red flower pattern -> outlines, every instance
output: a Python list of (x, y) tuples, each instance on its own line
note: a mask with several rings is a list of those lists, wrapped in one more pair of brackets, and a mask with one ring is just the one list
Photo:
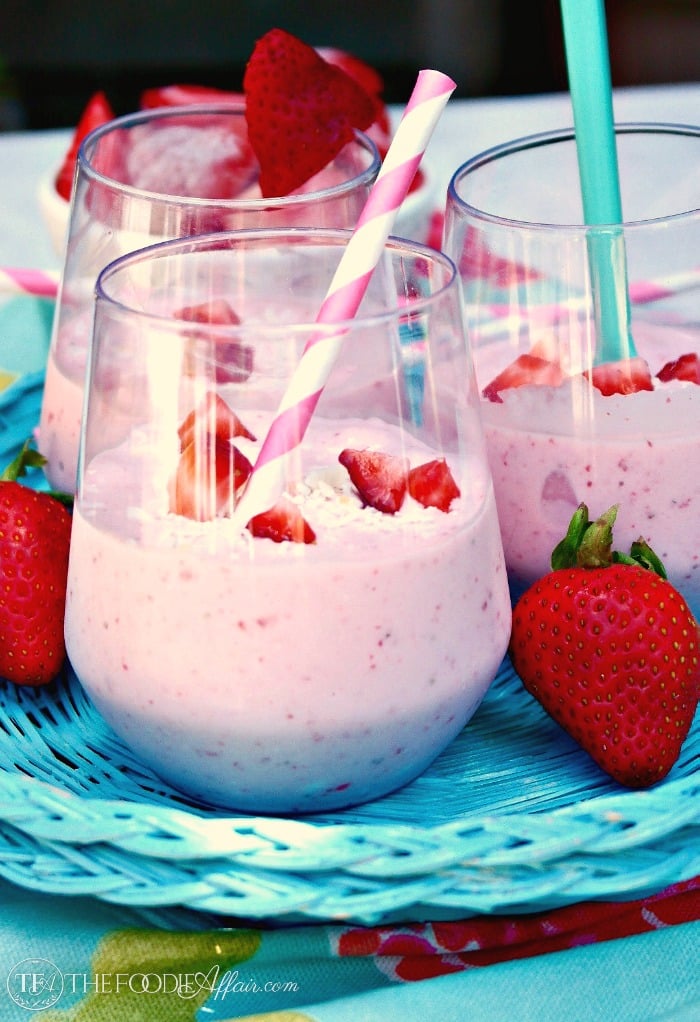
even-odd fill
[(591, 943), (619, 938), (700, 919), (700, 876), (669, 887), (655, 895), (629, 902), (585, 902), (542, 913), (525, 914), (517, 917), (479, 916), (458, 921), (409, 924), (402, 926), (354, 927), (335, 932), (336, 952), (339, 956), (373, 957), (380, 971), (396, 982), (411, 982), (508, 960), (528, 957)]

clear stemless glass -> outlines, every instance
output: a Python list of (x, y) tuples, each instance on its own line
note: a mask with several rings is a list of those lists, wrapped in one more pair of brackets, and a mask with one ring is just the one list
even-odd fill
[[(236, 232), (169, 242), (123, 257), (100, 273), (74, 516), (66, 622), (67, 648), (75, 672), (107, 721), (153, 770), (197, 799), (250, 812), (301, 813), (358, 804), (404, 785), (423, 771), (469, 721), (498, 670), (509, 638), (511, 615), (504, 561), (456, 272), (445, 255), (402, 239), (390, 239), (356, 318), (321, 328), (313, 323), (348, 239), (348, 232), (302, 229)], [(320, 329), (342, 335), (342, 346), (304, 437), (286, 461), (284, 492), (270, 496), (271, 508), (247, 522), (236, 517), (239, 496), (306, 341)]]
[[(551, 550), (563, 535), (574, 508), (583, 501), (594, 516), (618, 504), (614, 546), (625, 550), (642, 536), (662, 558), (671, 580), (684, 595), (697, 617), (700, 613), (700, 153), (700, 127), (682, 125), (634, 124), (616, 126), (624, 224), (583, 226), (574, 132), (567, 130), (513, 141), (475, 157), (455, 172), (448, 190), (444, 248), (460, 267), (478, 381), (481, 388), (485, 431), (513, 595), (549, 569)], [(613, 260), (606, 269), (628, 284), (632, 346), (600, 358), (601, 289), (596, 272), (602, 242)], [(624, 304), (624, 286), (616, 297)]]
[(53, 487), (74, 492), (79, 432), (84, 393), (85, 364), (90, 333), (95, 280), (100, 270), (118, 256), (162, 240), (221, 230), (270, 226), (354, 227), (381, 163), (374, 143), (362, 133), (298, 193), (278, 198), (262, 198), (258, 186), (258, 166), (248, 141), (244, 103), (230, 103), (149, 110), (116, 119), (90, 133), (80, 148), (71, 208), (64, 265), (54, 321), (39, 428), (39, 447), (48, 461), (45, 473)]

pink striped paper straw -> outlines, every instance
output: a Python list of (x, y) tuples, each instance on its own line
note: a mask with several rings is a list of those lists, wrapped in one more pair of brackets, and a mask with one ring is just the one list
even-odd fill
[[(455, 87), (455, 81), (438, 71), (422, 70), (357, 224), (348, 242), (316, 319), (318, 324), (330, 324), (354, 318), (385, 245), (400, 206), (407, 194), (433, 131), (446, 104)], [(283, 490), (285, 457), (300, 444), (341, 347), (344, 331), (320, 332), (309, 338), (265, 438), (242, 497), (235, 510), (235, 517), (247, 522), (257, 514), (272, 507)]]
[(629, 286), (630, 298), (633, 304), (644, 304), (662, 300), (683, 291), (695, 288), (700, 285), (700, 267), (685, 272), (672, 275), (658, 281), (653, 280), (645, 281), (630, 282)]
[(56, 298), (59, 280), (59, 271), (40, 270), (28, 268), (22, 268), (0, 267), (0, 293), (22, 294), (43, 297)]

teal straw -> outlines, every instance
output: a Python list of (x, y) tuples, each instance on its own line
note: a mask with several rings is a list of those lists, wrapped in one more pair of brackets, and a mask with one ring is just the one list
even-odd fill
[(600, 230), (589, 232), (588, 247), (597, 340), (596, 362), (602, 363), (636, 356), (635, 346), (630, 331), (630, 311), (624, 241), (624, 234), (621, 228), (622, 216), (605, 14), (603, 0), (561, 0), (561, 6), (570, 92), (573, 108), (578, 162), (585, 223), (589, 225), (607, 225)]

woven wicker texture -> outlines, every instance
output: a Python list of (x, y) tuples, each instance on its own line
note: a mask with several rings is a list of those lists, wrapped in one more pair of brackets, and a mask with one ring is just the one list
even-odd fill
[(666, 782), (647, 792), (627, 792), (608, 780), (541, 711), (506, 663), (477, 714), (454, 743), (421, 778), (403, 790), (368, 805), (332, 815), (295, 819), (237, 816), (190, 803), (140, 765), (103, 722), (72, 675), (43, 690), (18, 689), (3, 682), (0, 689), (0, 874), (21, 885), (53, 893), (89, 895), (124, 904), (143, 906), (181, 905), (207, 913), (253, 919), (381, 921), (400, 918), (443, 917), (480, 912), (532, 911), (592, 898), (631, 898), (700, 872), (700, 731), (697, 721), (677, 764)]
[[(200, 913), (254, 920), (373, 922), (541, 910), (592, 898), (631, 899), (700, 873), (700, 718), (696, 720), (679, 761), (665, 782), (646, 792), (627, 792), (608, 779), (540, 709), (506, 663), (471, 723), (425, 774), (405, 789), (370, 804), (331, 815), (289, 819), (236, 816), (190, 802), (143, 767), (104, 723), (71, 673), (43, 690), (20, 689), (0, 680), (0, 875), (19, 885), (44, 892), (90, 896), (139, 908), (185, 906)], [(38, 420), (43, 376), (33, 369), (0, 395), (0, 454), (3, 464), (13, 456)], [(0, 309), (1, 319), (25, 358), (32, 342), (36, 363), (46, 356), (45, 308), (40, 303), (22, 338), (8, 317), (17, 307)]]

